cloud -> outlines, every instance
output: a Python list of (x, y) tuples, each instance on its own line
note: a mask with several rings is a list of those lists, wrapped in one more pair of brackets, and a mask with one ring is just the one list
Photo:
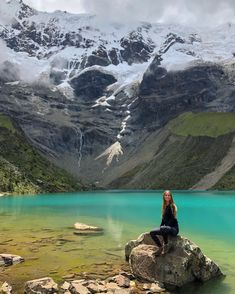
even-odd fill
[(0, 38), (0, 77), (2, 81), (14, 81), (18, 79), (19, 77), (19, 68), (15, 65), (8, 61), (10, 59), (9, 56), (10, 56), (9, 53), (10, 50), (2, 40)]
[(0, 64), (1, 64), (5, 61), (9, 59), (9, 57), (8, 53), (9, 49), (6, 45), (4, 41), (0, 39)]
[(12, 81), (21, 80), (28, 83), (40, 82), (44, 84), (49, 84), (49, 80), (50, 66), (47, 61), (41, 60), (40, 61), (35, 57), (30, 57), (25, 53), (17, 53), (8, 47), (4, 41), (0, 39), (0, 79), (4, 81)]
[(146, 1), (138, 0), (93, 0), (81, 0), (85, 11), (120, 21), (129, 20), (141, 20), (155, 22), (177, 23), (190, 25), (218, 25), (229, 21), (233, 22), (235, 15), (235, 0), (206, 0), (208, 1), (200, 0), (144, 0)]
[(45, 11), (52, 12), (56, 10), (68, 11), (72, 13), (85, 13), (85, 11), (82, 4), (80, 0), (45, 0), (23, 0), (24, 3), (40, 11)]
[(28, 4), (39, 10), (53, 11), (58, 9), (65, 10), (75, 13), (84, 13), (84, 12), (98, 15), (105, 19), (122, 22), (140, 20), (154, 22), (158, 22), (177, 23), (189, 25), (208, 25), (212, 26), (221, 24), (227, 22), (233, 22), (235, 15), (235, 0), (153, 0), (75, 0), (46, 0), (23, 0)]

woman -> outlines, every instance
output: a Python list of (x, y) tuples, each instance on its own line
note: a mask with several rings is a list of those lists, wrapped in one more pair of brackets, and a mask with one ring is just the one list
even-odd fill
[[(179, 231), (178, 222), (176, 216), (177, 208), (175, 204), (173, 199), (172, 194), (169, 190), (166, 190), (163, 194), (162, 216), (162, 220), (160, 226), (160, 228), (154, 229), (150, 232), (150, 234), (152, 238), (155, 242), (159, 248), (158, 254), (164, 254), (169, 250), (168, 243), (168, 235), (176, 236), (177, 235)], [(164, 247), (161, 243), (157, 235), (163, 235)]]

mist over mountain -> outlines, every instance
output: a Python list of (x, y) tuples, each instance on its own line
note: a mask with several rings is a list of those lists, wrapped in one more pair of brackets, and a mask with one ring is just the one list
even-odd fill
[(27, 0), (24, 2), (38, 10), (46, 11), (65, 10), (74, 13), (86, 13), (98, 15), (104, 19), (114, 20), (119, 22), (138, 21), (142, 21), (168, 23), (174, 23), (195, 26), (215, 26), (229, 22), (233, 22), (235, 14), (235, 6), (234, 1), (230, 0), (221, 1), (210, 0), (205, 2), (201, 0), (197, 1), (189, 0), (171, 1), (173, 0), (148, 0), (144, 1), (136, 0), (115, 0), (111, 1), (105, 0), (69, 0), (67, 1), (63, 0), (59, 1), (53, 0), (48, 1), (36, 0)]

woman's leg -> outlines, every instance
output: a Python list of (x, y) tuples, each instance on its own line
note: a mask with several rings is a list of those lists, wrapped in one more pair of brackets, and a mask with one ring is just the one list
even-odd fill
[(162, 247), (162, 245), (158, 237), (156, 236), (158, 235), (162, 235), (161, 229), (159, 228), (155, 228), (157, 229), (154, 229), (150, 231), (150, 235), (157, 245), (158, 247)]
[(176, 236), (177, 235), (177, 231), (176, 228), (168, 226), (161, 226), (160, 228), (161, 234), (163, 237), (164, 243), (167, 244), (168, 242), (168, 235)]

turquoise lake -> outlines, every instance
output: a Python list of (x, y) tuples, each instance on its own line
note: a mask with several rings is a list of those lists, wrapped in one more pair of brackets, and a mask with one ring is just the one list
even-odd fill
[[(29, 196), (8, 196), (0, 197), (0, 253), (7, 253), (18, 254), (25, 258), (25, 262), (14, 266), (0, 269), (0, 281), (6, 280), (13, 285), (14, 293), (22, 293), (22, 286), (25, 281), (46, 276), (50, 276), (60, 283), (63, 276), (70, 275), (77, 277), (83, 276), (104, 278), (117, 271), (120, 267), (127, 266), (124, 257), (124, 248), (127, 241), (135, 239), (143, 232), (150, 231), (153, 227), (158, 227), (161, 221), (162, 191), (112, 191), (86, 192)], [(203, 285), (190, 285), (179, 291), (179, 293), (205, 293), (222, 294), (235, 293), (235, 191), (225, 192), (173, 191), (174, 200), (178, 208), (179, 234), (190, 239), (200, 247), (205, 254), (219, 265), (226, 277), (222, 279), (211, 281)], [(105, 228), (103, 236), (80, 236), (74, 235), (73, 223), (80, 222)]]

